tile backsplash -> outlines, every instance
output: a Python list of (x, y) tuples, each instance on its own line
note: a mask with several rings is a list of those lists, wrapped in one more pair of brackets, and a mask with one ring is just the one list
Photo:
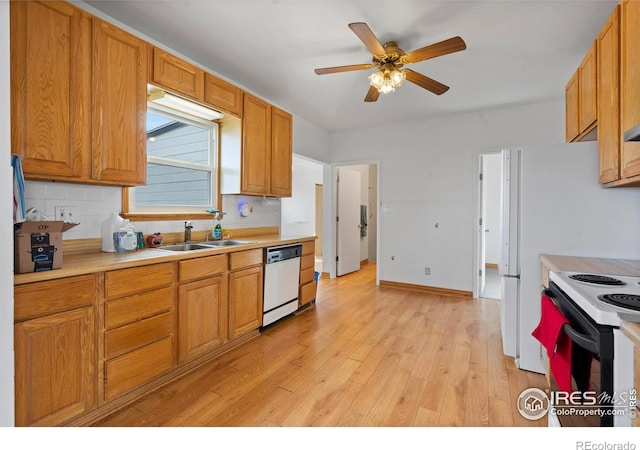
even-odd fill
[[(56, 207), (70, 207), (73, 214), (71, 221), (81, 224), (64, 233), (63, 239), (76, 239), (97, 238), (101, 237), (101, 225), (113, 212), (121, 212), (121, 188), (117, 187), (74, 184), (53, 182), (27, 181), (25, 185), (25, 200), (27, 209), (33, 207), (40, 211), (54, 221)], [(281, 203), (280, 199), (241, 195), (222, 195), (222, 210), (225, 214), (221, 221), (222, 227), (231, 229), (280, 226), (281, 214)], [(178, 232), (184, 230), (184, 221), (155, 221), (151, 222), (132, 222), (136, 229), (146, 234), (157, 232)], [(193, 220), (194, 230), (212, 229), (213, 220)], [(248, 216), (241, 216), (242, 204), (248, 205), (244, 208)]]

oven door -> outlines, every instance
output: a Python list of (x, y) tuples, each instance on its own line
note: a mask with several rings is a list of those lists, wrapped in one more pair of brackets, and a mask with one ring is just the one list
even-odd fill
[(588, 427), (613, 426), (613, 417), (607, 410), (612, 409), (613, 393), (613, 327), (598, 325), (554, 283), (550, 281), (550, 287), (543, 292), (550, 297), (570, 323), (564, 326), (563, 331), (572, 341), (572, 393), (564, 393), (558, 387), (552, 373), (550, 373), (550, 420), (559, 422), (561, 426), (576, 427)]

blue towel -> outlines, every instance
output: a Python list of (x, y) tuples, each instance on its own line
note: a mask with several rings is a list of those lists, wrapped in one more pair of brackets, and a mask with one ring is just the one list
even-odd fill
[(13, 169), (13, 208), (14, 224), (23, 223), (26, 219), (26, 213), (24, 193), (25, 191), (25, 185), (20, 156), (16, 155), (12, 155), (11, 162)]

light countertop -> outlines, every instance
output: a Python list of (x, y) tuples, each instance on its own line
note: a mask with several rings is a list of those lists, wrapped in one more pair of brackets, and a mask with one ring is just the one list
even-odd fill
[(14, 285), (19, 285), (34, 282), (49, 280), (105, 271), (139, 266), (229, 253), (291, 243), (315, 240), (316, 236), (286, 236), (278, 234), (254, 236), (238, 239), (248, 241), (250, 244), (234, 246), (188, 251), (169, 251), (156, 248), (147, 248), (129, 253), (106, 253), (98, 251), (86, 253), (79, 253), (63, 255), (63, 264), (62, 268), (54, 270), (34, 273), (14, 274)]

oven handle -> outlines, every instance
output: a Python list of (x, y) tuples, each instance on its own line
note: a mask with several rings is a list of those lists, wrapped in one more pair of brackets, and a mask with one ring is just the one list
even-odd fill
[[(594, 354), (599, 355), (599, 343), (590, 338), (590, 336), (582, 333), (580, 333), (571, 327), (569, 323), (562, 326), (564, 332), (571, 340), (584, 349)], [(542, 293), (552, 298), (554, 297), (552, 289), (545, 288)]]
[(597, 342), (593, 340), (587, 335), (578, 332), (573, 329), (569, 324), (564, 324), (563, 329), (564, 333), (575, 343), (584, 349), (596, 355), (600, 354), (599, 353), (599, 346)]

